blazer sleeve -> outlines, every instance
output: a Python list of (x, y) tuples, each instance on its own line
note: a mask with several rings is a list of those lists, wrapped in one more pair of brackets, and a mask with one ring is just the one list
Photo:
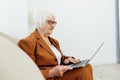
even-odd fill
[(46, 80), (49, 78), (49, 70), (53, 67), (49, 68), (49, 67), (44, 70), (39, 70), (41, 71), (43, 75)]
[(35, 62), (35, 53), (34, 55), (35, 49), (35, 45), (34, 45), (29, 41), (25, 39), (23, 39), (19, 41), (18, 45), (22, 50), (23, 48), (23, 52), (24, 50), (28, 55), (28, 57), (29, 55), (34, 62)]

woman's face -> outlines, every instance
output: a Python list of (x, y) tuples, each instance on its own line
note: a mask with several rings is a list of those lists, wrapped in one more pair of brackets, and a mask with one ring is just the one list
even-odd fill
[(55, 17), (50, 17), (52, 18), (48, 18), (45, 23), (44, 29), (45, 33), (50, 35), (51, 34), (52, 34), (53, 29), (54, 29), (56, 24), (55, 19)]

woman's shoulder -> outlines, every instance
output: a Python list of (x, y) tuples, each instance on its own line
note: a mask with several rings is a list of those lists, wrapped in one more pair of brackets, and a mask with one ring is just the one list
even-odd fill
[(36, 37), (32, 32), (31, 34), (23, 38), (19, 41), (19, 43), (23, 41), (25, 42), (32, 43), (36, 42)]
[(58, 42), (58, 40), (50, 36), (49, 35), (49, 39), (53, 41)]
[(50, 41), (55, 44), (59, 46), (59, 41), (58, 40), (54, 38), (49, 36)]

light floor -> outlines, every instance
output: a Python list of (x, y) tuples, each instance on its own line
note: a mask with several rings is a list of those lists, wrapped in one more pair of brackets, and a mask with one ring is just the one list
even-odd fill
[(120, 64), (106, 64), (104, 65), (99, 65), (93, 66), (93, 68), (94, 80), (120, 80)]

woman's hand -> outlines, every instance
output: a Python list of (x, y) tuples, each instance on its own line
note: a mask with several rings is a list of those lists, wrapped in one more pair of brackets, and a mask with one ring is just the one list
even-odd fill
[(72, 70), (73, 68), (69, 66), (58, 65), (54, 67), (50, 70), (49, 71), (49, 77), (59, 77), (63, 76), (63, 73), (69, 70)]
[(64, 64), (75, 63), (79, 63), (81, 61), (78, 59), (76, 59), (72, 57), (69, 57), (64, 60)]

